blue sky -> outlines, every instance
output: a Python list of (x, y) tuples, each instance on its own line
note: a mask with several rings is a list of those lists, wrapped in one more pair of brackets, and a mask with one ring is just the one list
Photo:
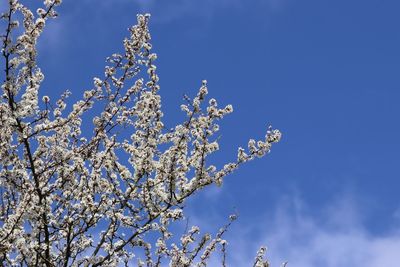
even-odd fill
[(230, 245), (230, 260), (233, 266), (248, 266), (260, 244), (269, 246), (268, 254), (274, 266), (287, 259), (292, 267), (335, 266), (399, 267), (400, 231), (400, 156), (400, 104), (400, 31), (400, 2), (393, 0), (335, 0), (170, 0), (91, 0), (71, 1), (65, 0), (58, 19), (50, 22), (39, 45), (40, 66), (47, 77), (41, 91), (55, 97), (68, 88), (78, 97), (83, 90), (91, 87), (92, 77), (102, 75), (105, 57), (121, 50), (121, 41), (138, 12), (150, 12), (152, 16), (151, 28), (154, 51), (158, 53), (158, 65), (163, 103), (167, 124), (172, 126), (183, 118), (179, 108), (183, 94), (194, 95), (203, 79), (208, 79), (210, 95), (218, 99), (221, 104), (233, 104), (235, 112), (222, 122), (221, 150), (215, 160), (220, 164), (226, 160), (235, 158), (237, 146), (246, 146), (248, 138), (262, 138), (269, 123), (283, 132), (283, 139), (268, 156), (244, 166), (226, 180), (222, 188), (214, 188), (197, 196), (188, 207), (190, 220), (208, 230), (217, 229), (227, 221), (227, 216), (234, 211), (239, 212), (239, 219), (227, 234)]

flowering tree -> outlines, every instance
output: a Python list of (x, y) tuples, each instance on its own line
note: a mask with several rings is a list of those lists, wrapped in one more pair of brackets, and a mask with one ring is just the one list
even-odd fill
[[(239, 148), (237, 160), (219, 168), (206, 162), (207, 156), (219, 149), (215, 136), (220, 119), (232, 112), (232, 105), (220, 108), (214, 98), (206, 102), (207, 84), (204, 80), (194, 99), (186, 98), (181, 108), (187, 116), (186, 121), (170, 130), (164, 128), (155, 62), (157, 55), (152, 53), (148, 28), (149, 15), (137, 15), (137, 25), (130, 28), (130, 36), (123, 41), (124, 51), (109, 58), (103, 78), (94, 78), (93, 89), (84, 92), (82, 98), (70, 107), (66, 103), (70, 92), (65, 92), (54, 102), (47, 96), (39, 97), (39, 92), (44, 76), (37, 64), (37, 42), (48, 20), (57, 16), (55, 8), (61, 4), (61, 0), (45, 0), (43, 6), (34, 13), (18, 0), (8, 0), (8, 11), (1, 16), (6, 26), (2, 41), (2, 54), (5, 66), (5, 72), (0, 103), (0, 188), (1, 192), (0, 215), (0, 266), (117, 266), (121, 265), (160, 266), (168, 263), (172, 266), (205, 266), (213, 251), (219, 248), (223, 251), (222, 263), (225, 267), (226, 241), (221, 238), (235, 217), (231, 215), (229, 223), (214, 235), (201, 234), (198, 227), (194, 226), (179, 237), (173, 237), (171, 226), (184, 219), (183, 206), (186, 200), (194, 194), (212, 184), (221, 185), (223, 179), (241, 164), (269, 153), (272, 143), (279, 141), (281, 135), (278, 130), (268, 129), (265, 139), (260, 141), (250, 140), (247, 149)], [(263, 247), (257, 255), (254, 266), (266, 266)], [(84, 114), (93, 118), (93, 124), (83, 121)], [(86, 129), (82, 133), (83, 122)]]

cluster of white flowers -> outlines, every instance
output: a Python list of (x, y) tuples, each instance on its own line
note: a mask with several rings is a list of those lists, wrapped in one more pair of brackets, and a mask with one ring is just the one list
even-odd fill
[[(2, 52), (5, 68), (5, 78), (2, 87), (3, 97), (0, 101), (0, 266), (118, 266), (122, 264), (145, 266), (178, 266), (205, 265), (217, 247), (221, 247), (224, 267), (227, 242), (222, 237), (236, 216), (230, 216), (230, 222), (213, 237), (206, 233), (200, 236), (200, 229), (194, 226), (179, 237), (174, 237), (172, 229), (173, 222), (185, 220), (184, 207), (186, 199), (210, 184), (221, 185), (223, 178), (239, 167), (239, 165), (269, 152), (273, 143), (281, 139), (280, 131), (269, 128), (264, 141), (249, 140), (248, 149), (239, 148), (237, 159), (219, 168), (208, 163), (206, 158), (219, 149), (216, 134), (219, 130), (218, 121), (233, 111), (231, 104), (220, 109), (215, 99), (206, 100), (208, 93), (207, 82), (203, 81), (197, 94), (193, 99), (185, 96), (186, 102), (181, 107), (188, 119), (170, 130), (164, 128), (156, 64), (157, 55), (152, 52), (148, 27), (149, 15), (137, 15), (137, 25), (130, 28), (130, 36), (123, 41), (124, 52), (108, 57), (103, 78), (94, 78), (93, 87), (83, 92), (82, 99), (67, 107), (67, 99), (71, 93), (67, 91), (55, 102), (45, 95), (40, 99), (40, 89), (44, 76), (37, 65), (37, 42), (48, 20), (57, 16), (55, 9), (62, 0), (45, 0), (35, 14), (18, 0), (8, 0), (8, 11), (0, 17), (6, 22)], [(87, 115), (93, 115), (93, 132), (81, 132), (82, 125), (88, 128)], [(261, 249), (255, 266), (266, 266)], [(101, 109), (95, 117), (94, 111)]]
[(255, 260), (254, 267), (269, 267), (270, 265), (268, 261), (264, 260), (264, 257), (266, 253), (267, 249), (266, 247), (261, 247), (258, 251)]

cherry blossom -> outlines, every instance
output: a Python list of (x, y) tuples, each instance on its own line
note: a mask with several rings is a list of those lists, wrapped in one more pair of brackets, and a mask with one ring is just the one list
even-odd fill
[[(197, 226), (193, 226), (179, 237), (171, 229), (174, 224), (185, 219), (184, 207), (187, 199), (213, 184), (221, 185), (225, 177), (238, 168), (241, 164), (269, 153), (272, 145), (280, 140), (282, 133), (270, 127), (262, 141), (250, 140), (247, 149), (239, 148), (236, 160), (218, 168), (205, 159), (219, 149), (217, 134), (220, 120), (234, 111), (231, 105), (220, 107), (214, 98), (207, 101), (208, 89), (207, 81), (202, 81), (198, 93), (192, 98), (186, 97), (181, 107), (187, 119), (169, 130), (164, 126), (156, 63), (157, 56), (152, 50), (148, 14), (137, 15), (137, 24), (129, 28), (129, 36), (123, 40), (123, 51), (108, 58), (103, 77), (94, 77), (92, 88), (82, 92), (82, 98), (73, 104), (68, 98), (72, 92), (66, 91), (55, 101), (40, 91), (45, 76), (40, 70), (37, 60), (37, 42), (50, 20), (57, 17), (56, 9), (62, 0), (45, 0), (40, 8), (33, 12), (19, 0), (8, 0), (8, 11), (1, 16), (6, 23), (2, 51), (5, 73), (0, 104), (0, 191), (0, 266), (166, 266), (205, 266), (211, 255), (219, 249), (223, 255), (222, 263), (225, 267), (225, 255), (228, 242), (222, 238), (229, 226), (236, 219), (236, 215), (229, 216), (229, 223), (214, 234), (204, 233)], [(255, 266), (268, 266), (264, 258), (265, 249), (261, 248), (257, 255)]]

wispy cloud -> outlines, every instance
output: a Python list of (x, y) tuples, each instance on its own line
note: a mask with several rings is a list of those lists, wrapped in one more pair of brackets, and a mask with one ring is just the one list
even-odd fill
[[(395, 228), (390, 230), (390, 234), (380, 235), (373, 234), (363, 222), (363, 216), (360, 210), (360, 206), (349, 196), (343, 196), (338, 200), (323, 208), (324, 213), (316, 215), (310, 212), (304, 202), (298, 198), (293, 198), (282, 200), (273, 217), (266, 217), (264, 222), (257, 222), (259, 226), (253, 225), (242, 229), (234, 228), (229, 235), (228, 242), (231, 241), (228, 250), (231, 266), (251, 266), (257, 249), (262, 245), (268, 245), (268, 257), (272, 266), (281, 266), (282, 262), (289, 261), (289, 267), (347, 267), (351, 266), (376, 267), (400, 267), (400, 222)], [(258, 238), (248, 234), (256, 231)], [(207, 227), (208, 221), (203, 224)], [(202, 224), (200, 220), (196, 222)]]
[[(69, 30), (68, 24), (76, 23), (77, 19), (84, 19), (84, 26), (96, 24), (101, 24), (104, 19), (109, 12), (118, 13), (126, 17), (126, 10), (130, 10), (132, 24), (135, 23), (135, 14), (140, 13), (152, 13), (152, 23), (161, 24), (187, 18), (188, 16), (200, 18), (206, 21), (215, 16), (220, 10), (227, 9), (244, 9), (249, 6), (254, 5), (262, 6), (269, 10), (277, 10), (281, 8), (287, 0), (254, 0), (250, 1), (244, 0), (171, 0), (167, 1), (155, 0), (115, 0), (111, 1), (107, 0), (102, 1), (92, 0), (82, 0), (79, 5), (71, 3), (64, 3), (65, 10), (60, 10), (60, 16), (58, 19), (49, 21), (40, 43), (39, 50), (45, 50), (49, 47), (57, 47), (57, 49), (66, 41), (64, 37)], [(92, 10), (88, 14), (87, 10)], [(97, 8), (93, 9), (94, 5)]]
[(390, 235), (378, 236), (372, 234), (362, 222), (362, 217), (357, 206), (351, 198), (346, 197), (336, 203), (332, 203), (327, 209), (328, 212), (323, 216), (317, 218), (308, 215), (300, 209), (288, 207), (280, 209), (270, 230), (266, 229), (263, 239), (269, 244), (271, 260), (276, 264), (284, 259), (290, 261), (292, 266), (301, 267), (311, 267), (315, 266), (336, 267), (358, 266), (371, 267), (392, 267), (399, 266), (400, 260), (400, 256), (398, 252), (400, 248), (400, 225), (392, 231)]
[(251, 1), (245, 0), (172, 0), (168, 1), (152, 0), (135, 0), (141, 9), (142, 12), (149, 12), (155, 14), (155, 22), (166, 22), (180, 18), (184, 16), (197, 16), (203, 18), (210, 18), (219, 10), (225, 8), (234, 8), (238, 9), (242, 8), (246, 5), (252, 5), (256, 4), (265, 6), (268, 10), (277, 10), (281, 8), (286, 0), (255, 0)]

